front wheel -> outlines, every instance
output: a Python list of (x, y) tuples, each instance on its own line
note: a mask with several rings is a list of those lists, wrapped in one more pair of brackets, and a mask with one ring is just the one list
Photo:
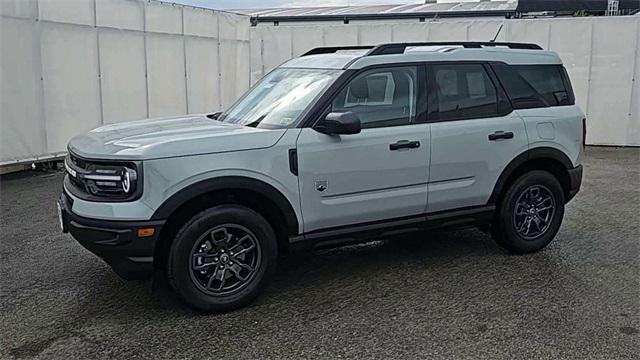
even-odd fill
[(277, 245), (274, 232), (269, 223), (259, 214), (245, 207), (236, 205), (221, 205), (206, 210), (196, 215), (180, 229), (171, 247), (167, 269), (167, 276), (173, 288), (183, 299), (189, 305), (200, 310), (211, 312), (227, 311), (246, 305), (258, 295), (275, 270), (277, 255)]
[(491, 227), (491, 234), (496, 243), (511, 252), (521, 254), (535, 252), (547, 246), (553, 239), (559, 230), (564, 214), (564, 206), (565, 202), (564, 193), (561, 185), (555, 176), (545, 171), (535, 170), (524, 174), (514, 181), (503, 198), (500, 206), (498, 215)]

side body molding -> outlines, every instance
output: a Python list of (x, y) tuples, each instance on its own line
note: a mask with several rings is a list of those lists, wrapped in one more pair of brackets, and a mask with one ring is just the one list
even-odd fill
[(488, 203), (490, 204), (494, 204), (503, 190), (506, 183), (511, 176), (517, 169), (528, 161), (539, 159), (551, 159), (561, 163), (566, 170), (573, 169), (573, 164), (566, 154), (557, 149), (549, 147), (539, 147), (530, 149), (522, 153), (513, 159), (506, 167), (498, 179)]
[(157, 220), (166, 219), (176, 210), (182, 205), (199, 196), (213, 191), (222, 190), (245, 190), (254, 192), (264, 196), (273, 202), (283, 212), (287, 226), (288, 233), (291, 235), (297, 235), (299, 231), (298, 220), (292, 206), (286, 198), (274, 187), (260, 180), (239, 176), (224, 176), (201, 181), (188, 186), (169, 197), (155, 212), (150, 220)]

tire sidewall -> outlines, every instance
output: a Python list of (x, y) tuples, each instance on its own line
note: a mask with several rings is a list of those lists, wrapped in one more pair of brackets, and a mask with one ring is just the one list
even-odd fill
[[(221, 205), (206, 210), (198, 214), (183, 226), (176, 236), (170, 250), (167, 269), (170, 282), (175, 290), (189, 305), (204, 311), (228, 311), (246, 305), (257, 296), (273, 273), (275, 269), (277, 258), (277, 245), (275, 235), (270, 225), (262, 216), (248, 208), (236, 205)], [(255, 236), (261, 249), (261, 261), (256, 273), (250, 283), (238, 291), (227, 295), (214, 296), (204, 292), (196, 286), (191, 278), (190, 271), (191, 252), (195, 243), (205, 232), (224, 224), (237, 224), (249, 229)]]
[[(545, 171), (536, 170), (527, 173), (519, 177), (511, 186), (503, 199), (499, 216), (499, 231), (502, 233), (498, 235), (500, 239), (499, 243), (511, 251), (518, 253), (527, 253), (537, 251), (543, 248), (553, 240), (560, 228), (564, 215), (564, 211), (565, 199), (563, 190), (561, 185), (554, 175)], [(539, 238), (532, 240), (525, 239), (519, 235), (515, 227), (514, 220), (514, 214), (517, 200), (524, 190), (535, 185), (542, 185), (549, 189), (554, 199), (556, 208), (549, 227), (545, 233)]]

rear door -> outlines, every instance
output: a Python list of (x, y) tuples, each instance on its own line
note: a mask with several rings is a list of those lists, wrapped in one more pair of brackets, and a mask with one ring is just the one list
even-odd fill
[(413, 215), (422, 214), (426, 208), (430, 142), (429, 124), (424, 123), (424, 101), (418, 102), (418, 92), (424, 93), (424, 69), (416, 66), (399, 66), (366, 70), (347, 83), (333, 100), (326, 112), (354, 112), (361, 120), (362, 130), (359, 134), (347, 135), (327, 135), (310, 128), (303, 128), (297, 142), (300, 195), (305, 232), (332, 227), (378, 221)]
[(484, 205), (487, 203), (496, 182), (503, 170), (514, 157), (528, 149), (527, 136), (523, 120), (513, 111), (507, 98), (489, 66), (482, 63), (441, 63), (427, 65), (427, 80), (429, 92), (428, 113), (432, 136), (428, 212), (433, 212)]

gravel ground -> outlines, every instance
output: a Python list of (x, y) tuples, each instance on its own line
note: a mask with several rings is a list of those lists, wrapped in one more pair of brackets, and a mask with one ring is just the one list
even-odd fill
[(59, 233), (54, 202), (61, 188), (62, 174), (28, 172), (1, 178), (0, 307), (1, 329), (0, 358), (366, 358), (527, 359), (538, 358), (609, 359), (637, 359), (640, 352), (640, 247), (640, 149), (589, 148), (585, 161), (585, 177), (581, 193), (568, 206), (564, 223), (555, 241), (542, 252), (524, 256), (510, 256), (495, 246), (486, 234), (473, 230), (434, 234), (421, 234), (394, 241), (382, 241), (301, 255), (281, 260), (277, 276), (264, 295), (248, 308), (221, 315), (207, 315), (191, 311), (174, 298), (164, 282), (126, 282), (118, 278), (109, 267), (74, 241), (71, 236)]

